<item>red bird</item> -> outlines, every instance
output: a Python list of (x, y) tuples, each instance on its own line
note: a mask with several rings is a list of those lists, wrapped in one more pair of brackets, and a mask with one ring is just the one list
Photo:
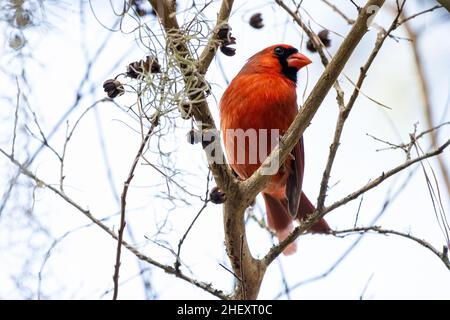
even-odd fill
[[(282, 44), (269, 47), (251, 57), (225, 91), (220, 103), (221, 128), (227, 156), (231, 166), (241, 179), (247, 179), (256, 171), (275, 145), (271, 142), (274, 137), (273, 129), (278, 129), (280, 137), (285, 133), (297, 114), (297, 99), (296, 90), (297, 72), (305, 66), (311, 63), (310, 59), (299, 53), (297, 49), (291, 46)], [(287, 159), (262, 192), (265, 202), (269, 227), (275, 232), (280, 242), (293, 230), (292, 220), (296, 218), (301, 220), (314, 211), (314, 207), (302, 190), (302, 186), (304, 167), (304, 155), (303, 138), (301, 138), (291, 153), (291, 157)], [(310, 231), (317, 233), (328, 233), (330, 229), (326, 221), (322, 219), (311, 227)], [(237, 133), (241, 128), (241, 132), (257, 131), (263, 133), (255, 135), (257, 141), (250, 141), (246, 143), (251, 135), (245, 135), (248, 139), (239, 139)], [(293, 243), (285, 249), (284, 254), (293, 254), (296, 250), (296, 244)], [(263, 147), (268, 152), (262, 156), (257, 156)]]

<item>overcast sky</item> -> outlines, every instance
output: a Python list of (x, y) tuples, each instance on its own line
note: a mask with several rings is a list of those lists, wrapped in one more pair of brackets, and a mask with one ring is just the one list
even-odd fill
[[(38, 119), (43, 131), (48, 134), (74, 102), (87, 65), (102, 44), (107, 42), (90, 70), (89, 78), (80, 91), (82, 99), (66, 120), (70, 129), (86, 109), (105, 96), (101, 85), (105, 80), (125, 71), (128, 63), (144, 58), (147, 53), (139, 38), (135, 19), (125, 18), (121, 31), (112, 33), (100, 24), (113, 28), (115, 19), (108, 1), (94, 0), (81, 6), (76, 2), (45, 2), (46, 22), (24, 31), (28, 41), (21, 57), (7, 45), (13, 30), (2, 21), (0, 66), (1, 126), (0, 147), (10, 152), (17, 86), (11, 75), (25, 73), (27, 83), (19, 77), (19, 87)], [(0, 298), (38, 298), (39, 273), (42, 277), (41, 298), (110, 299), (112, 284), (116, 242), (97, 226), (80, 227), (90, 223), (85, 217), (47, 189), (35, 188), (29, 179), (21, 178), (0, 218)], [(376, 151), (387, 146), (370, 138), (367, 134), (395, 143), (407, 142), (416, 122), (419, 132), (426, 129), (420, 90), (409, 41), (388, 39), (370, 70), (362, 92), (391, 108), (384, 108), (361, 95), (346, 126), (331, 177), (327, 204), (340, 199), (405, 160), (404, 152), (397, 150)], [(291, 299), (359, 299), (363, 291), (365, 299), (421, 298), (449, 299), (450, 275), (443, 263), (429, 251), (411, 241), (388, 236), (370, 234), (366, 236), (345, 260), (326, 278), (299, 287), (290, 293)], [(98, 218), (110, 217), (105, 224), (117, 231), (120, 192), (140, 143), (139, 124), (126, 110), (137, 98), (130, 92), (115, 100), (122, 108), (110, 103), (100, 103), (88, 113), (79, 124), (68, 146), (64, 168), (66, 193)], [(230, 23), (237, 41), (235, 57), (218, 54), (206, 77), (212, 83), (212, 95), (209, 100), (213, 114), (218, 122), (218, 103), (228, 80), (232, 79), (252, 54), (274, 43), (286, 43), (296, 46), (313, 60), (313, 64), (299, 73), (298, 94), (300, 106), (324, 69), (318, 55), (306, 51), (304, 38), (298, 29), (272, 1), (236, 1)], [(168, 192), (165, 178), (146, 164), (137, 168), (128, 199), (127, 227), (133, 230), (136, 247), (162, 263), (173, 264), (173, 255), (154, 241), (176, 248), (179, 240), (203, 204), (199, 198), (188, 196), (175, 186), (170, 188), (171, 196), (183, 198), (172, 202), (165, 200)], [(380, 213), (389, 195), (402, 191), (389, 206), (377, 224), (425, 239), (440, 250), (446, 241), (438, 225), (421, 166), (413, 166), (363, 196), (357, 226), (366, 226)], [(293, 256), (281, 257), (269, 267), (258, 298), (273, 299), (283, 290), (281, 267), (290, 286), (326, 271), (358, 237), (353, 236), (342, 239), (330, 236), (308, 235), (298, 239), (298, 252)], [(229, 265), (225, 253), (221, 206), (209, 204), (195, 224), (184, 245), (182, 258), (189, 267), (185, 272), (226, 291), (232, 290), (233, 276), (218, 264)], [(442, 9), (415, 19), (412, 25), (420, 34), (419, 43), (431, 96), (435, 125), (449, 120), (450, 61), (449, 20)], [(187, 173), (176, 180), (191, 193), (204, 196), (207, 178), (206, 161), (200, 146), (186, 143), (185, 135), (192, 123), (178, 119), (176, 131), (166, 121), (161, 124), (165, 137), (151, 140), (150, 149), (171, 152), (170, 165)], [(311, 199), (316, 199), (334, 130), (338, 110), (334, 90), (330, 92), (305, 133), (306, 163), (304, 189)], [(318, 1), (303, 1), (312, 29), (317, 32), (323, 27), (332, 30), (330, 54), (335, 52), (349, 28), (345, 21)], [(209, 299), (213, 296), (150, 266), (144, 266), (149, 268), (154, 291), (160, 299), (199, 298)], [(127, 282), (121, 286), (119, 297), (123, 299), (145, 299), (139, 268), (133, 255), (124, 251), (120, 279)], [(375, 41), (377, 29), (373, 26), (359, 45), (339, 79), (348, 99), (353, 87), (346, 77), (355, 80)], [(23, 162), (40, 144), (35, 138), (27, 139), (26, 124), (34, 134), (39, 132), (23, 97), (20, 106), (17, 158)], [(59, 161), (50, 150), (44, 150), (29, 169), (48, 184), (59, 184)], [(360, 202), (359, 198), (325, 216), (331, 227), (338, 230), (353, 227)], [(267, 232), (250, 222), (248, 229), (249, 245), (255, 256), (261, 257), (273, 245)], [(4, 195), (17, 169), (1, 154), (0, 159), (0, 194)], [(434, 5), (434, 1), (407, 1), (407, 16)], [(66, 130), (64, 123), (49, 142), (57, 150), (62, 152)], [(256, 31), (246, 23), (254, 12), (262, 12), (265, 27)], [(381, 11), (375, 22), (386, 27), (393, 17), (387, 8)], [(443, 207), (448, 217), (450, 197), (439, 178)], [(356, 11), (349, 1), (335, 1), (351, 17), (356, 17)], [(154, 33), (159, 33), (154, 16), (149, 15), (142, 19)], [(207, 19), (215, 19), (219, 4), (216, 0), (205, 12)], [(188, 18), (191, 12), (183, 12), (187, 1), (180, 1), (179, 19)], [(450, 129), (448, 125), (439, 132), (439, 142), (449, 138)], [(161, 160), (157, 152), (148, 152), (148, 159), (157, 165)], [(72, 231), (54, 247), (48, 260), (46, 256), (54, 241)], [(254, 210), (259, 217), (262, 203), (260, 198)], [(407, 36), (401, 28), (393, 33), (400, 38)], [(425, 140), (420, 144), (424, 150), (429, 150), (429, 141)], [(429, 163), (437, 173), (437, 161), (430, 159)], [(448, 151), (443, 156), (448, 168), (450, 160)]]

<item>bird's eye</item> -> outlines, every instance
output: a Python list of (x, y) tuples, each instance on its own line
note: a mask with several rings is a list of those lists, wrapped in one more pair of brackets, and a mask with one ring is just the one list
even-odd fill
[(285, 48), (281, 47), (276, 47), (274, 50), (275, 54), (279, 56), (283, 55), (285, 51)]

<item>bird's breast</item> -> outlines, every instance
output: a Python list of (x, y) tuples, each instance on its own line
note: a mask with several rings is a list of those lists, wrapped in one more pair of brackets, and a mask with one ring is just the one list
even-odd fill
[[(223, 95), (220, 106), (222, 134), (228, 158), (233, 169), (243, 178), (248, 178), (261, 164), (278, 142), (278, 138), (285, 133), (295, 117), (297, 113), (295, 84), (291, 81), (282, 77), (269, 75), (265, 76), (259, 74), (250, 76), (239, 76), (234, 79)], [(284, 174), (276, 179), (285, 180)]]
[(225, 92), (221, 102), (221, 125), (222, 129), (279, 129), (283, 131), (287, 129), (295, 117), (297, 112), (295, 83), (278, 75), (261, 75), (257, 74), (252, 76), (238, 77), (233, 81)]

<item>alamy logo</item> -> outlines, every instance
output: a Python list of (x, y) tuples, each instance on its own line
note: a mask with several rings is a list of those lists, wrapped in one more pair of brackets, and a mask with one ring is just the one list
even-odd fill
[[(201, 140), (208, 159), (208, 163), (214, 163), (223, 164), (224, 156), (220, 151), (220, 134), (226, 143), (227, 155), (227, 159), (230, 164), (261, 164), (270, 154), (272, 150), (276, 147), (280, 140), (280, 129), (239, 129), (228, 129), (224, 132), (220, 132), (216, 130), (203, 130), (201, 136)], [(270, 165), (262, 167), (262, 174), (267, 175), (273, 175), (277, 173), (279, 166), (279, 158), (274, 158)]]

